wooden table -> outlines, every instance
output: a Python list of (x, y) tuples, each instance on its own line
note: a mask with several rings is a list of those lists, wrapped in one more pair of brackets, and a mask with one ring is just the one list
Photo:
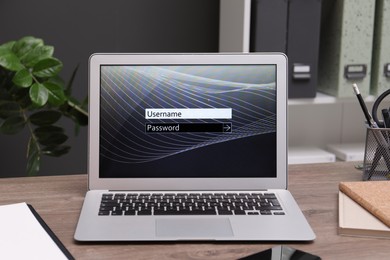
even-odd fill
[(31, 203), (38, 212), (76, 259), (199, 259), (236, 259), (260, 251), (267, 249), (279, 244), (283, 244), (318, 255), (324, 259), (390, 259), (390, 240), (349, 237), (337, 235), (338, 218), (338, 185), (340, 181), (356, 181), (361, 180), (361, 172), (355, 169), (353, 163), (338, 163), (325, 164), (299, 165), (289, 166), (289, 187), (317, 236), (316, 241), (309, 243), (268, 243), (254, 242), (240, 243), (236, 242), (226, 243), (89, 243), (78, 243), (73, 240), (73, 236), (87, 186), (87, 175), (77, 175), (38, 177), (6, 178), (0, 179), (0, 205), (24, 202)]

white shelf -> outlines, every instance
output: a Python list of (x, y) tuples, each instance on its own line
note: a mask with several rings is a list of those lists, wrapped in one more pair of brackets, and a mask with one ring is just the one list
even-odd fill
[(345, 161), (363, 161), (364, 159), (365, 143), (348, 143), (346, 144), (333, 144), (327, 145), (327, 150), (330, 152), (335, 154), (338, 159)]
[[(288, 105), (305, 105), (326, 104), (347, 103), (353, 102), (351, 103), (357, 103), (358, 102), (356, 98), (356, 97), (339, 98), (337, 97), (332, 96), (319, 92), (318, 92), (314, 98), (303, 98), (289, 99), (288, 101)], [(371, 95), (364, 98), (365, 102), (366, 102), (370, 103), (375, 101), (375, 97)]]
[(335, 162), (337, 157), (333, 154), (319, 148), (313, 147), (289, 147), (288, 156), (288, 164), (292, 165), (295, 164), (299, 164), (320, 163), (324, 163)]
[(317, 94), (315, 98), (305, 98), (289, 99), (288, 101), (288, 105), (302, 105), (321, 104), (329, 104), (336, 103), (338, 98), (321, 93), (317, 93)]

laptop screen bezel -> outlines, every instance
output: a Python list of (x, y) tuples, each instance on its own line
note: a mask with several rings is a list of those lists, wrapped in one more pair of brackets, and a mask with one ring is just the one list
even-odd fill
[[(89, 60), (89, 113), (88, 158), (88, 189), (91, 190), (247, 190), (270, 189), (287, 189), (287, 57), (281, 53), (275, 53), (219, 54), (200, 54), (93, 54)], [(276, 65), (276, 94), (277, 100), (276, 104), (277, 118), (277, 150), (277, 173), (275, 178), (266, 178), (262, 177), (256, 178), (99, 178), (100, 107), (100, 69), (102, 65), (157, 65), (257, 65)]]

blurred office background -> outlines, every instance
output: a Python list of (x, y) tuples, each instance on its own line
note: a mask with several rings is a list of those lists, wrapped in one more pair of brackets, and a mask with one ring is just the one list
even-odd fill
[[(29, 35), (41, 38), (48, 44), (55, 47), (54, 57), (59, 58), (65, 65), (60, 75), (66, 80), (70, 78), (75, 66), (80, 65), (73, 87), (74, 95), (81, 101), (88, 93), (88, 58), (92, 53), (101, 52), (218, 52), (219, 12), (219, 0), (116, 0), (107, 1), (99, 0), (86, 0), (82, 1), (70, 0), (63, 1), (43, 0), (26, 1), (18, 0), (1, 0), (0, 5), (0, 23), (2, 27), (0, 34), (0, 44)], [(40, 175), (87, 173), (87, 127), (82, 128), (79, 136), (73, 137), (73, 123), (64, 118), (63, 123), (70, 138), (67, 143), (72, 146), (70, 153), (59, 158), (43, 157)], [(26, 161), (25, 157), (28, 138), (27, 131), (19, 134), (7, 136), (0, 135), (0, 176), (25, 176)]]
[[(77, 1), (73, 0), (62, 1), (44, 0), (27, 1), (15, 0), (2, 0), (0, 4), (0, 21), (2, 28), (0, 35), (0, 44), (29, 35), (44, 39), (45, 43), (56, 47), (54, 56), (65, 62), (61, 77), (69, 79), (74, 68), (80, 65), (73, 89), (76, 97), (81, 100), (88, 95), (88, 58), (94, 52), (216, 52), (281, 51), (289, 55), (289, 88), (290, 98), (288, 102), (289, 118), (289, 163), (329, 162), (337, 160), (361, 160), (364, 152), (365, 128), (362, 113), (349, 85), (356, 79), (361, 86), (369, 108), (380, 91), (390, 87), (390, 78), (383, 79), (382, 90), (371, 88), (378, 83), (370, 84), (371, 68), (371, 56), (388, 57), (380, 43), (390, 35), (390, 27), (380, 25), (390, 18), (390, 1), (386, 0), (163, 0), (114, 0), (110, 1), (94, 0)], [(71, 153), (59, 158), (43, 158), (40, 175), (87, 173), (87, 130), (85, 126), (77, 137), (72, 136), (68, 142), (72, 147)], [(13, 136), (0, 136), (0, 176), (25, 176), (27, 132)], [(351, 57), (351, 78), (344, 72), (345, 58), (342, 48), (360, 57)], [(350, 154), (339, 157), (332, 148), (339, 146)], [(63, 119), (68, 134), (73, 133), (73, 124)], [(364, 44), (354, 46), (353, 43)], [(359, 60), (364, 56), (367, 60)]]

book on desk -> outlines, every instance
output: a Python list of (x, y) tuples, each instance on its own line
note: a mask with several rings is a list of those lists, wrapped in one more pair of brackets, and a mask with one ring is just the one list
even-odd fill
[(340, 183), (339, 200), (339, 226), (338, 231), (340, 235), (370, 237), (385, 238), (390, 239), (390, 216), (389, 212), (390, 208), (390, 198), (388, 195), (390, 188), (390, 182), (386, 181), (382, 181), (378, 182), (344, 182)]

